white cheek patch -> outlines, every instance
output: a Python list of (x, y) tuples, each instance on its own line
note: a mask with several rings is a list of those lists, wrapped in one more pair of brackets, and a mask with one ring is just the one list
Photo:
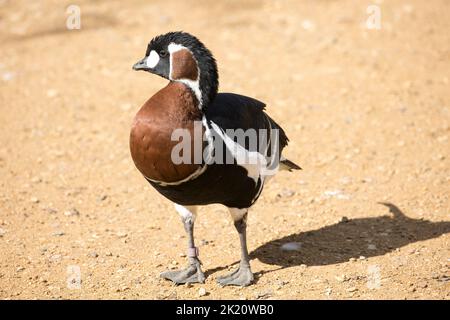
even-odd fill
[(152, 68), (154, 68), (159, 62), (160, 58), (156, 51), (152, 50), (150, 53), (150, 54), (146, 60), (146, 63), (147, 67)]

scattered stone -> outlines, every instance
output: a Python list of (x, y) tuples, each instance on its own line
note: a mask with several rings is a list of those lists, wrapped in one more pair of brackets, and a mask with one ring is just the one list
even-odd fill
[(174, 270), (178, 268), (174, 265), (170, 265), (167, 267), (171, 270)]
[(21, 272), (25, 270), (26, 269), (22, 266), (19, 266), (16, 270), (16, 272)]
[(332, 289), (331, 288), (327, 288), (325, 291), (325, 295), (330, 296), (332, 292)]
[(87, 255), (92, 258), (97, 258), (99, 256), (97, 252), (93, 251), (94, 252), (91, 252)]
[(98, 197), (98, 201), (100, 201), (98, 202), (106, 200), (108, 196), (106, 195), (100, 195), (102, 196)]
[(368, 246), (368, 250), (376, 250), (377, 249), (376, 245), (372, 244), (369, 244)]
[(335, 276), (335, 279), (339, 282), (345, 282), (349, 280), (349, 279), (346, 275), (343, 275), (339, 276)]
[(128, 286), (125, 285), (121, 287), (117, 289), (116, 288), (116, 292), (122, 292), (126, 291), (130, 289)]
[(359, 290), (355, 287), (351, 287), (346, 290), (348, 292), (355, 292)]
[(62, 236), (66, 234), (62, 231), (57, 231), (52, 234), (54, 236)]
[(116, 234), (118, 238), (125, 238), (129, 235), (127, 233), (123, 232), (119, 232)]
[(290, 282), (287, 281), (279, 280), (276, 282), (277, 286), (277, 290), (278, 290), (282, 288), (287, 284)]
[(352, 257), (352, 258), (349, 259), (350, 262), (355, 262), (356, 260), (356, 259)]
[(366, 257), (365, 256), (361, 256), (360, 255), (359, 260), (366, 260)]
[(307, 267), (307, 265), (305, 264), (300, 264), (300, 267), (304, 269), (308, 268)]
[(66, 216), (79, 216), (80, 214), (80, 213), (76, 208), (72, 208), (72, 209), (65, 211), (64, 214)]
[(272, 296), (272, 292), (269, 290), (270, 291), (265, 291), (260, 293), (256, 293), (255, 297), (257, 298), (255, 299), (266, 299)]
[(340, 220), (339, 222), (344, 223), (346, 223), (350, 220), (345, 216), (343, 216)]
[(301, 243), (297, 242), (289, 242), (287, 243), (286, 243), (281, 246), (281, 250), (286, 251), (299, 251), (301, 248)]
[(323, 192), (322, 196), (325, 198), (334, 198), (342, 200), (346, 200), (350, 199), (350, 196), (346, 194), (344, 194), (342, 190), (328, 190), (324, 192)]
[(36, 197), (31, 197), (30, 200), (32, 203), (36, 203), (36, 204), (40, 202), (40, 200)]
[(44, 209), (50, 214), (56, 214), (57, 212), (57, 210), (53, 208), (49, 208), (51, 207)]
[(40, 177), (33, 177), (31, 180), (31, 182), (35, 183), (39, 183), (43, 181), (42, 180)]
[(202, 297), (207, 295), (207, 292), (205, 288), (202, 287), (200, 288), (198, 293), (199, 297)]
[(112, 252), (109, 252), (109, 251), (105, 254), (108, 258), (109, 257), (113, 256)]
[(277, 196), (279, 198), (287, 198), (291, 197), (295, 195), (295, 191), (290, 189), (284, 189), (278, 193)]
[(55, 263), (60, 262), (62, 258), (61, 255), (57, 254), (53, 255), (49, 258), (50, 261)]
[(0, 237), (3, 237), (5, 235), (6, 231), (2, 228), (0, 228)]

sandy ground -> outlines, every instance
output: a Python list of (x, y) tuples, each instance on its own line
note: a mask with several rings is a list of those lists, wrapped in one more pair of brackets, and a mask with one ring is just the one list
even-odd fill
[[(450, 4), (445, 0), (375, 1), (381, 9), (381, 30), (366, 29), (368, 1), (126, 1), (79, 1), (75, 2), (81, 9), (81, 30), (66, 30), (66, 8), (71, 1), (0, 1), (0, 257), (0, 298), (5, 299), (106, 299), (110, 298), (145, 299), (199, 298), (200, 287), (207, 291), (201, 299), (350, 299), (450, 299)], [(171, 204), (150, 187), (134, 167), (129, 152), (128, 141), (131, 119), (144, 101), (166, 84), (161, 78), (131, 71), (131, 65), (144, 55), (146, 44), (153, 36), (172, 30), (186, 30), (200, 37), (213, 52), (219, 63), (221, 91), (245, 94), (266, 102), (268, 113), (284, 127), (291, 141), (285, 155), (301, 165), (305, 170), (293, 173), (282, 172), (271, 181), (249, 215), (249, 246), (257, 282), (248, 288), (219, 288), (214, 278), (225, 273), (239, 258), (239, 241), (226, 209), (216, 205), (201, 208), (196, 228), (196, 237), (207, 278), (205, 285), (175, 286), (157, 276), (164, 270), (185, 265), (186, 234)], [(298, 251), (281, 251), (281, 245), (291, 242), (298, 243)]]

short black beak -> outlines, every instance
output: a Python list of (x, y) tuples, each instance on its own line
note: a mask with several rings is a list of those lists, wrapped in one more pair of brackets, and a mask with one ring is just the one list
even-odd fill
[(147, 71), (151, 69), (146, 65), (146, 60), (144, 57), (143, 59), (139, 61), (133, 65), (133, 70), (140, 71), (138, 70), (143, 70)]

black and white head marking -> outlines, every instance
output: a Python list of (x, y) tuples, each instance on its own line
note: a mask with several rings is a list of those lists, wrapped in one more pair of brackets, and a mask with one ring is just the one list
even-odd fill
[[(187, 85), (195, 94), (199, 102), (199, 106), (202, 110), (206, 110), (217, 94), (218, 90), (218, 74), (216, 61), (210, 51), (205, 47), (203, 43), (194, 36), (185, 32), (171, 32), (158, 36), (151, 40), (147, 47), (146, 56), (132, 67), (136, 70), (144, 70), (158, 75), (172, 81), (178, 81)], [(172, 78), (172, 74), (174, 66), (173, 55), (183, 49), (188, 50), (192, 55), (197, 65), (197, 79), (178, 78)]]

